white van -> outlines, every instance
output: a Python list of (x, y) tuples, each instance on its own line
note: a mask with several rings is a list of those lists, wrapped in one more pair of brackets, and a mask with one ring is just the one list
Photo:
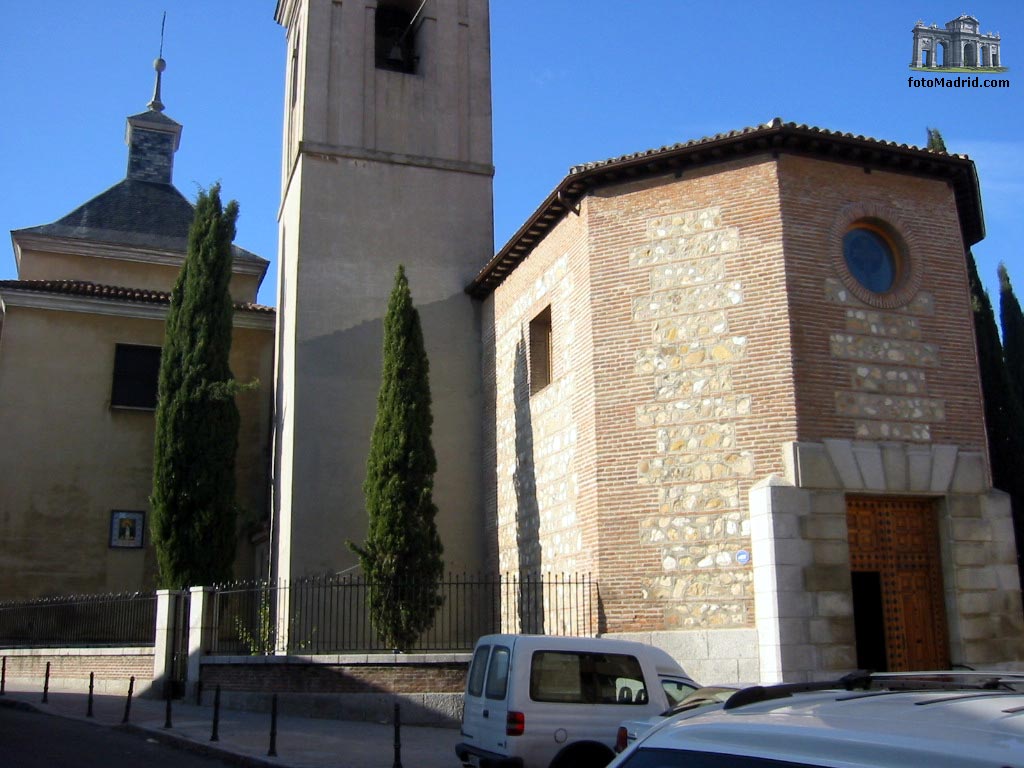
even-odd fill
[(530, 635), (489, 635), (478, 639), (467, 678), (461, 734), (463, 739), (455, 749), (464, 766), (479, 768), (603, 768), (614, 756), (613, 748), (619, 722), (657, 715), (698, 687), (673, 658), (662, 650), (642, 643), (597, 638)]

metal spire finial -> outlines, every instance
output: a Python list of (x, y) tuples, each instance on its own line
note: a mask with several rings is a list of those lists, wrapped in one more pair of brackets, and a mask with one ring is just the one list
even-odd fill
[(164, 11), (161, 26), (161, 32), (160, 45), (158, 57), (154, 62), (154, 68), (156, 72), (156, 78), (153, 96), (151, 100), (147, 105), (150, 110), (161, 112), (164, 110), (164, 105), (161, 100), (161, 80), (163, 71), (166, 69), (166, 63), (162, 56), (166, 18), (166, 11)]

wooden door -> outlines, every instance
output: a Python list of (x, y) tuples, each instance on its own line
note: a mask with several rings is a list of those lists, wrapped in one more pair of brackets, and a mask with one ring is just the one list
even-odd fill
[[(934, 501), (926, 499), (847, 497), (847, 508), (851, 568), (853, 572), (878, 574), (881, 585), (881, 617), (884, 628), (884, 656), (888, 671), (947, 669), (950, 665), (936, 509)], [(864, 624), (869, 618), (862, 615), (858, 623)]]

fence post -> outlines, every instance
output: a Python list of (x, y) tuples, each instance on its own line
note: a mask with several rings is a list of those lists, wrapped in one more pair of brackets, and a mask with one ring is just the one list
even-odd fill
[(201, 658), (212, 650), (214, 627), (210, 609), (212, 602), (213, 588), (196, 586), (189, 589), (190, 604), (189, 609), (187, 680), (186, 698), (195, 695), (200, 681), (201, 670), (200, 665)]
[(166, 589), (156, 590), (157, 605), (156, 610), (155, 644), (154, 649), (153, 662), (152, 691), (156, 692), (164, 690), (164, 686), (168, 685), (172, 678), (172, 662), (175, 613), (174, 609), (175, 591)]
[(0, 695), (5, 695), (6, 675), (6, 661), (7, 657), (5, 655), (2, 660), (2, 667), (0, 667)]

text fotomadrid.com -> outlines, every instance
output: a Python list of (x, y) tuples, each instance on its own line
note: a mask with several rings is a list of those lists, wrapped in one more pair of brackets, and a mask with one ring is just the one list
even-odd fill
[(921, 88), (1010, 88), (1010, 79), (983, 79), (979, 76), (967, 77), (920, 77), (908, 76), (908, 87)]

